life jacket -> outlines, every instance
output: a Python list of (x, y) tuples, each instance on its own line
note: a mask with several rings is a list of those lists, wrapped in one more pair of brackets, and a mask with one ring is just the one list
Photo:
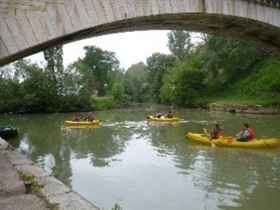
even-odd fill
[(80, 118), (79, 117), (75, 117), (71, 120), (74, 121), (80, 121)]
[(222, 130), (220, 128), (218, 129), (215, 128), (211, 134), (211, 139), (217, 139), (221, 137), (222, 137)]
[(90, 122), (94, 121), (94, 118), (93, 117), (89, 117), (85, 119)]
[(173, 118), (174, 117), (172, 113), (168, 113), (167, 116), (169, 118)]
[(217, 138), (218, 138), (222, 137), (223, 133), (222, 135), (222, 131), (223, 130), (219, 129), (217, 131)]
[(156, 113), (156, 117), (159, 118), (161, 118), (161, 113)]
[(248, 129), (247, 127), (247, 130), (249, 134), (249, 136), (245, 139), (249, 140), (251, 140), (255, 139), (255, 134), (253, 129), (249, 127)]

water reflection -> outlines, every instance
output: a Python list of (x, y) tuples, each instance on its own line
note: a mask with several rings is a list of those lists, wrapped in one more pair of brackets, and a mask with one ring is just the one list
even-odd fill
[(200, 110), (189, 110), (179, 109), (173, 110), (184, 120), (178, 123), (168, 123), (148, 122), (145, 117), (159, 108), (146, 107), (127, 110), (102, 111), (94, 113), (98, 118), (104, 119), (99, 127), (83, 128), (68, 128), (63, 126), (63, 120), (70, 118), (70, 114), (30, 115), (14, 117), (12, 121), (20, 130), (19, 137), (10, 142), (16, 147), (40, 165), (51, 172), (58, 178), (101, 208), (110, 209), (117, 201), (125, 209), (137, 208), (142, 209), (234, 209), (258, 209), (279, 209), (278, 198), (280, 191), (280, 164), (279, 149), (273, 150), (251, 150), (224, 148), (214, 148), (189, 142), (185, 138), (185, 133), (189, 131), (201, 133), (204, 126), (210, 127), (214, 121), (220, 122), (225, 133), (231, 135), (235, 134), (244, 122), (250, 122), (254, 127), (258, 136), (267, 137), (280, 136), (280, 122), (278, 116), (221, 114)]

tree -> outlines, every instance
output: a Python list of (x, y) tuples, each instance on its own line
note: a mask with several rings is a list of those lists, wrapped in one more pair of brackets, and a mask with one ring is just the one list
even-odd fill
[(13, 80), (9, 78), (7, 79), (0, 79), (0, 112), (8, 113), (9, 112), (22, 112), (23, 110), (22, 103), (23, 93), (20, 85), (18, 81), (17, 80)]
[(111, 92), (112, 96), (113, 96), (117, 103), (121, 103), (124, 99), (125, 98), (125, 94), (123, 85), (119, 82), (115, 82), (112, 87)]
[[(63, 78), (58, 82), (64, 86), (59, 95), (56, 87), (51, 79), (50, 74), (48, 70), (40, 67), (25, 60), (17, 61), (13, 66), (14, 72), (18, 72), (17, 75), (20, 75), (20, 81), (18, 90), (21, 90), (21, 94), (18, 98), (20, 102), (20, 109), (15, 109), (13, 110), (28, 112), (43, 112), (66, 111), (71, 111), (82, 110), (87, 109), (90, 105), (89, 100), (89, 96), (82, 92), (80, 86), (79, 75), (70, 67), (63, 71), (61, 78)], [(17, 95), (14, 89), (13, 94)]]
[(252, 47), (246, 45), (239, 42), (210, 35), (204, 37), (206, 43), (204, 48), (201, 52), (202, 55), (201, 59), (204, 64), (203, 68), (207, 74), (205, 82), (209, 88), (209, 90), (213, 92), (222, 88), (229, 87), (237, 79), (244, 75), (249, 73), (252, 69), (251, 67), (264, 58), (266, 55), (265, 53)]
[(43, 52), (44, 53), (44, 57), (47, 62), (46, 71), (49, 78), (49, 83), (53, 90), (55, 95), (60, 95), (62, 94), (63, 84), (62, 82), (64, 73), (63, 60), (63, 52), (62, 45), (59, 45), (48, 49)]
[(50, 90), (49, 78), (48, 77), (47, 72), (38, 66), (34, 64), (30, 64), (32, 65), (27, 65), (22, 67), (24, 70), (26, 75), (28, 75), (21, 85), (22, 85), (24, 91), (24, 95), (23, 100), (25, 108), (25, 111), (30, 112), (48, 112), (55, 111), (53, 107), (58, 107), (57, 101), (57, 97), (53, 95), (54, 91)]
[(156, 53), (147, 59), (147, 66), (146, 70), (147, 70), (148, 79), (150, 86), (150, 94), (153, 100), (157, 102), (159, 102), (159, 100), (160, 90), (163, 84), (163, 80), (164, 74), (171, 70), (176, 64), (178, 60), (175, 56), (171, 55), (167, 55), (158, 53)]
[(115, 70), (119, 69), (119, 62), (115, 56), (115, 53), (107, 51), (105, 51), (97, 47), (93, 46), (87, 46), (83, 48), (87, 51), (86, 52), (85, 56), (83, 59), (79, 59), (76, 63), (76, 67), (81, 73), (83, 77), (83, 79), (85, 83), (85, 89), (90, 92), (92, 92), (96, 88), (101, 96), (105, 95), (110, 77), (110, 73), (114, 71)]
[(194, 44), (191, 43), (191, 36), (189, 32), (183, 31), (172, 31), (168, 33), (168, 44), (169, 50), (181, 60), (181, 61), (191, 53), (194, 47)]
[(182, 106), (198, 106), (203, 105), (203, 102), (205, 86), (203, 84), (204, 76), (204, 72), (199, 69), (201, 64), (197, 61), (197, 55), (193, 55), (186, 61), (177, 65), (169, 72), (164, 76), (164, 82), (162, 87), (160, 96), (162, 101), (166, 103), (179, 105)]
[(138, 62), (140, 63), (135, 64), (128, 68), (128, 69), (125, 74), (124, 84), (125, 90), (125, 91), (128, 95), (132, 97), (132, 101), (139, 102), (143, 102), (147, 100), (148, 93), (147, 95), (148, 90), (147, 73), (145, 69), (146, 67), (144, 63), (142, 62)]
[(45, 68), (45, 75), (42, 75), (45, 87), (42, 86), (43, 90), (42, 89), (42, 93), (46, 91), (48, 91), (49, 98), (48, 99), (49, 103), (42, 102), (43, 104), (47, 104), (51, 107), (45, 107), (43, 108), (49, 111), (52, 111), (57, 109), (61, 103), (62, 102), (60, 102), (63, 89), (63, 78), (64, 74), (63, 59), (63, 52), (62, 45), (60, 45), (48, 49), (43, 52), (44, 53), (44, 57), (47, 63), (47, 65)]

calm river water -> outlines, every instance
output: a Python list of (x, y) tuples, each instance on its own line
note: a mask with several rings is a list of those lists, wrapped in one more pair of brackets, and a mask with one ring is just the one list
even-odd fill
[[(263, 150), (220, 148), (214, 148), (189, 142), (184, 138), (187, 131), (197, 132), (201, 133), (204, 126), (212, 127), (214, 121), (218, 121), (221, 125), (225, 134), (233, 135), (241, 129), (244, 122), (252, 124), (258, 137), (280, 137), (280, 115), (247, 115), (212, 112), (205, 110), (171, 109), (179, 116), (185, 120), (181, 122), (172, 124), (147, 122), (146, 116), (159, 110), (167, 112), (167, 107), (146, 107), (94, 112), (95, 117), (102, 119), (102, 124), (97, 128), (70, 129), (63, 126), (64, 120), (71, 118), (74, 114), (59, 114), (29, 115), (15, 116), (11, 118), (1, 119), (0, 123), (11, 124), (19, 128), (20, 134), (17, 138), (10, 140), (10, 143), (31, 159), (50, 172), (56, 177), (102, 209), (109, 210), (117, 203), (125, 210), (132, 209), (155, 210), (179, 210), (184, 209), (197, 210), (216, 209), (235, 210), (248, 209), (261, 210), (268, 209), (273, 210), (280, 209), (280, 149)], [(78, 113), (82, 116), (86, 116), (86, 113)]]

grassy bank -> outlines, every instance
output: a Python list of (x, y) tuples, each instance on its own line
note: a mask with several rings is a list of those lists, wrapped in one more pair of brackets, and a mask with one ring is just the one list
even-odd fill
[(261, 105), (280, 105), (280, 99), (274, 98), (249, 98), (233, 97), (227, 96), (223, 98), (216, 97), (218, 98), (213, 98), (209, 99), (209, 103), (216, 103), (233, 104), (245, 104), (252, 105), (256, 104)]
[(257, 64), (253, 67), (254, 69), (251, 74), (242, 77), (238, 80), (229, 88), (220, 93), (209, 97), (209, 102), (212, 103), (241, 104), (249, 104), (272, 105), (280, 105), (280, 61), (272, 58), (268, 58)]
[(101, 97), (91, 97), (91, 109), (94, 110), (103, 110), (108, 109), (121, 108), (129, 106), (130, 104), (128, 100), (126, 100), (126, 98), (119, 100), (112, 96), (105, 96)]

